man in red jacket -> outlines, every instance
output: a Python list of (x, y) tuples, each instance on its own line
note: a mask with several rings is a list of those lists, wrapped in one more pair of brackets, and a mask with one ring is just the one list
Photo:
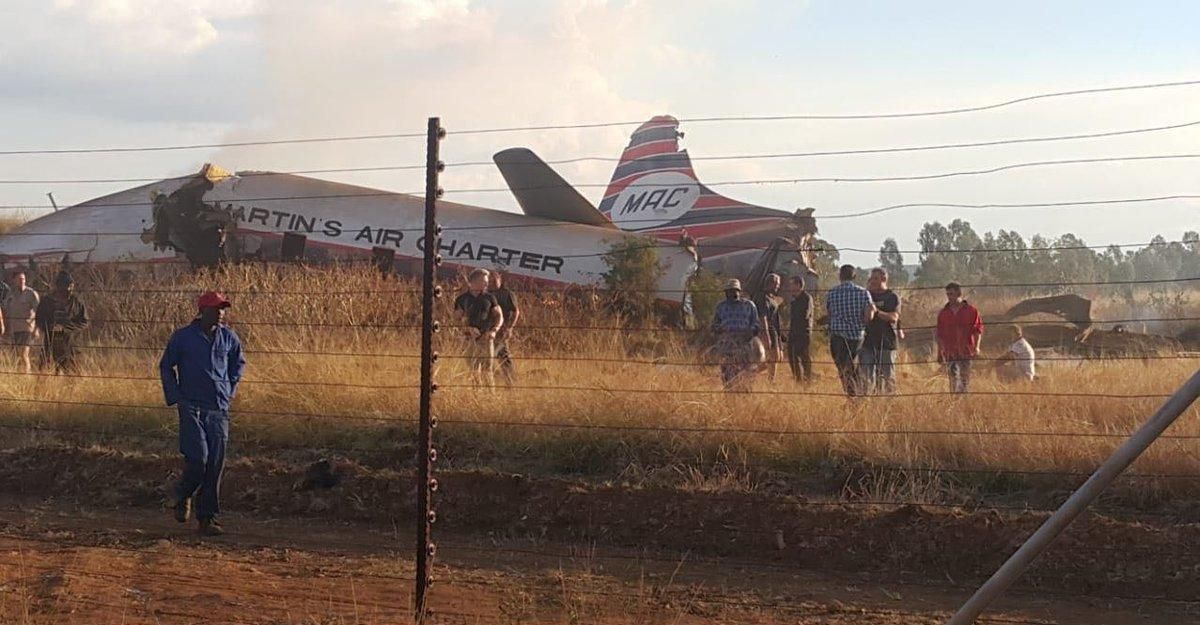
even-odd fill
[(961, 285), (951, 282), (945, 288), (948, 303), (940, 312), (937, 319), (936, 338), (938, 350), (938, 361), (946, 364), (949, 377), (950, 393), (967, 393), (970, 376), (970, 360), (978, 355), (980, 339), (983, 331), (983, 324), (978, 310), (962, 297)]

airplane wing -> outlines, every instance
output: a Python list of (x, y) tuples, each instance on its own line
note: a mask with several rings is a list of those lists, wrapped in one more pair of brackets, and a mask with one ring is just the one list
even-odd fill
[(512, 148), (496, 153), (493, 159), (525, 214), (534, 217), (616, 229), (614, 224), (531, 150), (524, 148)]

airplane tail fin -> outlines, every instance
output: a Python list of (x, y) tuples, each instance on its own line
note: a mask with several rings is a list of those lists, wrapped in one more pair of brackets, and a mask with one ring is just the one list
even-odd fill
[(654, 116), (635, 130), (619, 161), (598, 210), (622, 230), (642, 232), (662, 237), (673, 237), (685, 233), (696, 237), (728, 234), (762, 222), (787, 217), (787, 213), (742, 202), (722, 196), (698, 181), (687, 152), (679, 148), (679, 122), (674, 116)]
[(511, 148), (495, 153), (493, 159), (525, 214), (542, 218), (612, 228), (612, 223), (572, 186), (531, 150), (524, 148)]

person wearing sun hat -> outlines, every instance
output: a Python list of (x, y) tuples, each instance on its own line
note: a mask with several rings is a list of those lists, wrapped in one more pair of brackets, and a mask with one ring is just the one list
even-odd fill
[(211, 291), (201, 295), (197, 300), (198, 315), (191, 323), (175, 331), (169, 340), (159, 364), (165, 401), (168, 406), (177, 406), (179, 421), (179, 448), (184, 461), (183, 474), (174, 491), (174, 516), (180, 523), (188, 521), (195, 498), (195, 513), (201, 535), (213, 536), (225, 533), (216, 516), (220, 513), (219, 492), (229, 431), (229, 408), (245, 365), (240, 341), (236, 333), (224, 323), (225, 313), (232, 303), (220, 293)]
[(760, 330), (760, 319), (755, 303), (742, 297), (742, 287), (739, 279), (729, 279), (724, 286), (725, 299), (716, 306), (711, 328), (713, 333), (717, 335), (716, 354), (720, 360), (721, 381), (726, 390), (739, 391), (749, 391), (752, 373), (752, 361), (756, 360), (755, 355), (755, 339)]

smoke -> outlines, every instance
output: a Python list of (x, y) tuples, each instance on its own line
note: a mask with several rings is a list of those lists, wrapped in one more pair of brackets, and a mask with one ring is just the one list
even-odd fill
[[(263, 7), (259, 17), (265, 58), (264, 109), (270, 112), (264, 123), (243, 135), (329, 136), (387, 132), (422, 132), (429, 116), (439, 116), (450, 134), (443, 145), (443, 159), (450, 165), (443, 179), (451, 200), (513, 207), (509, 193), (457, 195), (455, 189), (505, 186), (493, 166), (454, 168), (455, 162), (489, 160), (494, 151), (525, 144), (547, 159), (585, 155), (617, 156), (627, 141), (630, 127), (514, 134), (456, 135), (455, 130), (574, 122), (582, 120), (643, 120), (669, 110), (670, 103), (654, 92), (634, 97), (614, 76), (678, 72), (705, 62), (705, 56), (663, 32), (670, 10), (661, 3), (610, 3), (591, 1), (481, 6), (461, 1), (399, 0), (333, 5), (321, 2), (290, 2)], [(280, 170), (412, 164), (424, 163), (424, 140), (414, 139), (229, 150), (217, 155), (219, 162)], [(321, 176), (410, 192), (423, 188), (423, 173), (416, 171)], [(572, 183), (607, 183), (613, 164), (584, 163), (559, 168)]]

